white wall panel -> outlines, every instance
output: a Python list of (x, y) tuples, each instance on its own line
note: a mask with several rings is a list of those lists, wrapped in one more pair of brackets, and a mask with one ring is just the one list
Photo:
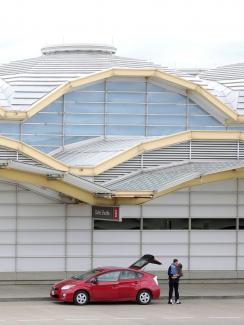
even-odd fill
[(191, 257), (190, 264), (191, 270), (234, 270), (236, 261), (235, 257)]
[(177, 242), (175, 245), (170, 245), (166, 244), (160, 245), (161, 244), (149, 245), (145, 245), (145, 243), (142, 247), (142, 253), (145, 254), (150, 254), (159, 256), (172, 256), (170, 257), (178, 256), (176, 257), (183, 256), (187, 256), (188, 254), (188, 248), (187, 244), (180, 244), (180, 246)]
[(1, 272), (14, 272), (15, 270), (15, 259), (13, 258), (0, 258), (0, 268)]
[(12, 217), (16, 216), (16, 206), (14, 205), (1, 205), (0, 212), (0, 217)]
[(238, 247), (238, 254), (243, 256), (244, 258), (244, 242), (243, 244), (239, 244)]
[[(22, 190), (18, 191), (18, 202), (21, 202), (21, 204), (27, 204), (31, 202), (33, 204), (55, 204), (55, 201), (52, 199), (47, 198), (30, 191), (25, 190)], [(1, 193), (0, 195), (1, 197)]]
[(91, 229), (91, 221), (92, 221), (91, 217), (68, 217), (67, 220), (67, 229)]
[(104, 245), (100, 245), (102, 244), (98, 245), (94, 245), (93, 248), (94, 255), (97, 257), (100, 256), (110, 256), (108, 255), (117, 256), (136, 256), (140, 255), (140, 246), (138, 245), (120, 245), (116, 244), (110, 245), (112, 244)]
[(0, 192), (0, 204), (15, 204), (16, 202), (16, 193), (14, 192)]
[(142, 216), (145, 217), (159, 217), (164, 218), (162, 217), (168, 218), (172, 217), (183, 218), (188, 218), (189, 214), (189, 210), (188, 206), (178, 206), (176, 205), (170, 206), (165, 205), (167, 206), (143, 206), (142, 212)]
[(19, 206), (18, 209), (18, 214), (21, 218), (22, 216), (27, 217), (32, 217), (53, 216), (57, 216), (64, 217), (65, 215), (65, 210), (64, 205), (56, 204), (53, 205), (41, 205)]
[(244, 179), (239, 179), (238, 181), (238, 185), (239, 191), (244, 191)]
[(112, 258), (106, 257), (98, 257), (94, 258), (94, 267), (97, 267), (107, 265), (120, 266), (124, 267), (128, 267), (132, 264), (138, 259), (139, 259), (139, 255), (134, 257), (126, 257), (128, 258), (122, 257), (110, 257)]
[(3, 231), (5, 232), (0, 232), (0, 244), (14, 244), (15, 242), (15, 236), (16, 236), (15, 232), (11, 231)]
[(17, 256), (20, 257), (63, 257), (65, 254), (65, 246), (63, 245), (21, 245), (19, 244), (17, 248)]
[(244, 231), (243, 230), (239, 230), (238, 235), (238, 241), (244, 243)]
[(0, 181), (0, 191), (6, 192), (10, 191), (14, 191), (15, 193), (16, 189), (16, 185), (15, 184), (7, 183), (9, 182)]
[(3, 230), (15, 230), (16, 228), (16, 218), (14, 217), (0, 217), (0, 229)]
[(244, 218), (244, 205), (240, 205), (238, 208), (238, 215), (240, 218)]
[(44, 271), (64, 271), (65, 269), (65, 262), (63, 258), (43, 258), (39, 257), (37, 258), (17, 258), (17, 271), (20, 272), (26, 272), (35, 271), (39, 272)]
[(187, 205), (189, 201), (189, 196), (188, 192), (174, 192), (176, 193), (171, 193), (161, 197), (155, 199), (147, 203), (146, 205), (165, 205), (163, 204), (170, 205)]
[(223, 193), (200, 192), (193, 192), (190, 194), (191, 198), (191, 204), (210, 205), (224, 205), (231, 204), (235, 205), (236, 203), (236, 194), (234, 193)]
[(235, 218), (237, 214), (236, 210), (236, 206), (228, 206), (223, 205), (215, 206), (197, 205), (199, 206), (191, 206), (191, 217), (194, 218)]
[(201, 231), (191, 231), (191, 243), (235, 243), (236, 239), (236, 232), (234, 231), (212, 231), (205, 230)]
[(188, 231), (162, 231), (158, 230), (160, 231), (143, 231), (142, 234), (142, 242), (145, 243), (187, 243), (188, 241)]
[(21, 231), (23, 232), (18, 232), (17, 236), (17, 240), (19, 244), (26, 244), (30, 243), (36, 244), (40, 243), (46, 244), (50, 243), (51, 244), (55, 244), (64, 243), (65, 238), (65, 234), (64, 231), (49, 232), (47, 231)]
[(213, 244), (215, 245), (209, 244), (192, 244), (191, 247), (191, 255), (194, 256), (235, 256), (236, 252), (236, 245), (234, 244)]
[(67, 271), (77, 271), (77, 273), (90, 269), (91, 269), (91, 259), (89, 258), (67, 258), (67, 262), (66, 260), (67, 266)]
[[(0, 260), (3, 257), (14, 257), (15, 255), (15, 245), (0, 245)], [(0, 270), (1, 272), (1, 268)]]
[(192, 192), (197, 191), (201, 191), (199, 192), (205, 191), (209, 192), (210, 191), (218, 191), (223, 192), (236, 191), (236, 180), (226, 180), (228, 181), (223, 181), (211, 183), (194, 186), (191, 189)]
[(23, 230), (33, 229), (44, 230), (61, 230), (65, 228), (65, 218), (63, 217), (49, 217), (43, 216), (45, 217), (37, 217), (29, 218), (31, 217), (23, 218), (18, 218), (18, 229)]
[(67, 212), (68, 216), (73, 216), (90, 217), (92, 214), (92, 208), (91, 206), (79, 204), (80, 205), (67, 205)]
[(139, 218), (140, 216), (140, 210), (141, 210), (140, 206), (121, 206), (120, 209), (120, 215), (123, 219), (124, 217), (128, 218), (132, 217), (135, 218)]
[(75, 244), (71, 245), (67, 245), (67, 256), (71, 257), (80, 256), (90, 256), (91, 254), (91, 247), (90, 243), (87, 245), (77, 245)]
[(238, 270), (244, 270), (244, 257), (239, 257), (238, 260)]
[(68, 231), (67, 234), (67, 243), (91, 243), (91, 232), (87, 230), (83, 230), (85, 231)]
[(132, 231), (94, 231), (93, 236), (95, 244), (96, 243), (128, 243), (138, 243), (140, 239), (140, 231), (136, 231), (130, 230)]

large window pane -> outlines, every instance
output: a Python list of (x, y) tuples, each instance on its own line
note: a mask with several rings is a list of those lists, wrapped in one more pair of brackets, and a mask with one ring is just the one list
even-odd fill
[(94, 220), (94, 229), (97, 230), (139, 230), (140, 228), (140, 219), (136, 218), (125, 218), (121, 221), (123, 222), (119, 222), (100, 220)]
[(68, 113), (103, 113), (104, 111), (104, 103), (83, 103), (85, 104), (79, 103), (65, 103), (65, 112)]
[(81, 141), (87, 140), (94, 137), (90, 136), (92, 137), (86, 136), (65, 136), (64, 139), (64, 143), (65, 145), (78, 142)]
[(168, 92), (168, 90), (166, 90), (166, 89), (154, 84), (150, 83), (149, 82), (147, 86), (148, 92)]
[(186, 117), (182, 116), (160, 115), (149, 115), (148, 118), (148, 124), (151, 125), (181, 125), (185, 126), (186, 124)]
[(202, 126), (221, 126), (222, 124), (214, 118), (210, 116), (191, 116), (189, 119), (189, 127), (193, 129), (196, 128), (200, 128)]
[(148, 104), (148, 113), (151, 114), (175, 114), (186, 115), (186, 105), (184, 104)]
[(66, 114), (64, 118), (65, 122), (65, 123), (84, 124), (100, 124), (104, 123), (104, 115), (102, 114)]
[(4, 133), (9, 134), (13, 133), (14, 134), (18, 134), (20, 131), (20, 125), (17, 121), (17, 123), (8, 123), (0, 122), (0, 133), (2, 134)]
[(107, 103), (106, 106), (106, 111), (109, 113), (113, 113), (132, 114), (145, 114), (145, 104), (134, 104), (122, 103), (124, 104), (118, 103)]
[(64, 95), (65, 102), (79, 102), (83, 103), (88, 102), (103, 102), (104, 100), (104, 92), (80, 92), (76, 91), (76, 92), (69, 93)]
[(45, 145), (50, 146), (48, 145), (57, 146), (61, 146), (62, 144), (62, 140), (61, 136), (54, 136), (34, 135), (23, 135), (23, 142), (25, 142), (32, 145)]
[(176, 229), (180, 229), (184, 230), (189, 228), (189, 222), (187, 218), (181, 219), (183, 218), (143, 218), (143, 229), (146, 230), (151, 230), (166, 229), (171, 230)]
[(193, 115), (191, 116), (198, 115), (209, 115), (209, 114), (197, 105), (189, 105), (189, 115)]
[(62, 123), (62, 113), (46, 113), (40, 112), (33, 116), (32, 118), (28, 119), (27, 123)]
[(191, 228), (194, 230), (202, 230), (200, 229), (207, 230), (212, 230), (210, 229), (217, 230), (223, 230), (236, 229), (236, 221), (237, 220), (228, 218), (229, 219), (211, 218), (201, 218), (203, 219), (197, 218), (193, 218), (191, 221)]
[(166, 93), (166, 92), (164, 93), (148, 93), (148, 102), (151, 103), (180, 103), (182, 104), (186, 103), (186, 97), (183, 96), (175, 93), (169, 93), (171, 92)]
[(129, 91), (142, 92), (146, 91), (146, 83), (144, 82), (136, 82), (118, 81), (108, 81), (107, 84), (107, 90), (110, 91)]
[(65, 125), (64, 127), (65, 135), (78, 135), (83, 136), (81, 135), (88, 136), (103, 135), (104, 131), (104, 126), (102, 125)]
[(63, 97), (60, 98), (60, 99), (54, 102), (49, 105), (44, 109), (41, 111), (46, 112), (62, 112), (63, 102)]
[(186, 129), (184, 126), (150, 126), (148, 127), (147, 128), (147, 135), (150, 136), (157, 136), (171, 134), (183, 131)]
[(141, 93), (122, 93), (116, 92), (114, 93), (108, 93), (107, 98), (108, 102), (113, 102), (134, 103), (144, 103), (145, 101), (145, 94)]
[(107, 123), (110, 124), (115, 124), (134, 125), (145, 125), (145, 116), (141, 115), (128, 115), (116, 114), (118, 115), (113, 114), (109, 114), (108, 116), (107, 114)]
[(38, 124), (32, 123), (34, 124), (24, 124), (23, 127), (23, 133), (26, 134), (37, 134), (35, 135), (44, 134), (57, 134), (55, 135), (61, 134), (62, 130), (62, 125), (52, 124)]
[(145, 135), (145, 127), (143, 126), (107, 126), (106, 131), (107, 129), (107, 135), (137, 135), (141, 136)]
[(78, 89), (81, 91), (103, 91), (105, 88), (105, 82), (103, 81), (104, 82), (100, 82), (90, 85), (91, 84), (83, 86)]

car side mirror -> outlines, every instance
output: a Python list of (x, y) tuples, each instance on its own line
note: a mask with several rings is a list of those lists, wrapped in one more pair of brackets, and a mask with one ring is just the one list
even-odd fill
[(93, 284), (97, 284), (98, 283), (97, 278), (93, 278), (89, 281)]

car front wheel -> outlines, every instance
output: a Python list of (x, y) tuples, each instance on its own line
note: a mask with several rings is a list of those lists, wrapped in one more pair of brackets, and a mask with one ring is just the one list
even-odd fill
[(74, 304), (79, 305), (86, 305), (89, 301), (89, 296), (87, 292), (83, 291), (79, 291), (75, 293), (74, 298)]
[(144, 305), (146, 305), (150, 303), (152, 298), (152, 297), (151, 293), (147, 290), (141, 290), (137, 295), (137, 303)]

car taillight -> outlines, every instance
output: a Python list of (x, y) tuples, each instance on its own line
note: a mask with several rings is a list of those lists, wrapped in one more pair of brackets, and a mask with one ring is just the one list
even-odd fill
[(157, 286), (158, 284), (158, 280), (156, 275), (154, 278), (153, 276), (153, 279)]

